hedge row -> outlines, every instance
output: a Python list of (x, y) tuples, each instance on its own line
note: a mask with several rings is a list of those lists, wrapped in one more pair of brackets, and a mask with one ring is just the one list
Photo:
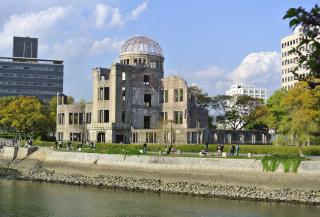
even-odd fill
[[(250, 145), (240, 144), (240, 153), (264, 154), (279, 155), (297, 155), (300, 153), (298, 147), (294, 146), (286, 146), (264, 145)], [(92, 152), (122, 154), (124, 153), (129, 154), (140, 154), (140, 150), (144, 149), (142, 145), (134, 144), (116, 144), (98, 143), (96, 146), (96, 150), (92, 150)], [(205, 145), (174, 145), (174, 147), (182, 152), (197, 153), (205, 149)], [(302, 146), (303, 154), (307, 155), (320, 156), (320, 146)], [(167, 146), (158, 144), (147, 144), (147, 150), (151, 152), (155, 152), (164, 151)], [(49, 142), (36, 140), (32, 143), (37, 146), (53, 146), (56, 144), (53, 142)], [(214, 144), (209, 144), (209, 152), (215, 152), (217, 147), (218, 146)], [(231, 146), (233, 145), (224, 145), (224, 152), (230, 152)], [(82, 143), (78, 142), (72, 142), (72, 147), (77, 148)], [(86, 148), (90, 153), (90, 147), (83, 145), (83, 148)], [(64, 142), (62, 147), (66, 147), (66, 143)]]
[(12, 134), (4, 133), (0, 133), (0, 138), (9, 139), (13, 139), (17, 137), (17, 134)]
[[(283, 155), (299, 155), (300, 152), (298, 147), (294, 146), (285, 146), (263, 145), (248, 145), (240, 144), (240, 153), (264, 154), (269, 154), (276, 155), (274, 154)], [(138, 149), (136, 150), (142, 149), (142, 145), (130, 144), (131, 145), (121, 144), (98, 144), (96, 149), (102, 150), (106, 150), (110, 148), (117, 147), (122, 148)], [(174, 147), (182, 152), (192, 152), (197, 153), (205, 149), (204, 145), (174, 145)], [(320, 156), (320, 146), (305, 146), (301, 148), (305, 155), (309, 155)], [(148, 151), (158, 152), (159, 150), (163, 151), (166, 149), (166, 145), (150, 144), (147, 147)], [(209, 152), (215, 152), (218, 146), (212, 143), (209, 147)], [(224, 145), (224, 152), (230, 152), (230, 150), (232, 145)]]

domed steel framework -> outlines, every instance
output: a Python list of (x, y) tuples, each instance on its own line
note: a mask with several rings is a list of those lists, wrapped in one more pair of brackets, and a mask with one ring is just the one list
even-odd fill
[(134, 37), (127, 40), (122, 46), (120, 55), (124, 54), (137, 53), (150, 54), (159, 56), (163, 56), (162, 49), (158, 42), (155, 41), (149, 38), (142, 36), (137, 36), (139, 37)]

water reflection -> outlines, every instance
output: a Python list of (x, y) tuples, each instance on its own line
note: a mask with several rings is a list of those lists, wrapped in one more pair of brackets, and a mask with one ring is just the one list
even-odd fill
[(16, 216), (21, 217), (47, 216), (64, 217), (101, 216), (119, 216), (123, 217), (128, 216), (151, 217), (191, 217), (195, 216), (210, 217), (214, 216), (225, 217), (266, 217), (273, 216), (282, 217), (293, 216), (297, 217), (308, 216), (308, 217), (319, 216), (320, 207), (316, 207), (303, 205), (240, 201), (208, 198), (203, 198), (178, 195), (149, 193), (143, 192), (129, 192), (118, 190), (72, 186), (55, 184), (25, 182), (9, 180), (0, 180), (0, 217)]

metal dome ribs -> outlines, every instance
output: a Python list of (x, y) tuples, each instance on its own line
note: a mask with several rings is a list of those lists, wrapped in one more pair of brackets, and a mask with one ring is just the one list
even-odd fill
[(139, 37), (134, 37), (126, 41), (122, 46), (121, 51), (121, 56), (122, 54), (139, 53), (148, 54), (160, 56), (163, 56), (162, 49), (158, 42), (155, 41), (149, 38), (142, 36), (137, 36)]

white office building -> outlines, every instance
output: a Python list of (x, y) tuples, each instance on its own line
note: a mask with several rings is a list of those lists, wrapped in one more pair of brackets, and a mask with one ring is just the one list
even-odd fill
[[(297, 47), (299, 43), (300, 43), (304, 36), (303, 35), (300, 28), (297, 28), (294, 32), (294, 33), (281, 39), (281, 67), (282, 79), (282, 83), (281, 87), (287, 90), (288, 90), (292, 89), (297, 81), (294, 76), (292, 72), (297, 66), (298, 62), (298, 56), (294, 53), (290, 53), (291, 49)], [(301, 66), (297, 71), (298, 74), (308, 74), (308, 70), (306, 70), (305, 66)], [(310, 49), (311, 47), (305, 48), (307, 47), (304, 47), (299, 49), (303, 53), (306, 49)]]
[(232, 85), (230, 90), (226, 91), (226, 95), (232, 96), (239, 95), (247, 95), (256, 98), (260, 98), (266, 101), (267, 97), (267, 89), (265, 88), (258, 88), (252, 85), (246, 84), (235, 84), (233, 85)]

